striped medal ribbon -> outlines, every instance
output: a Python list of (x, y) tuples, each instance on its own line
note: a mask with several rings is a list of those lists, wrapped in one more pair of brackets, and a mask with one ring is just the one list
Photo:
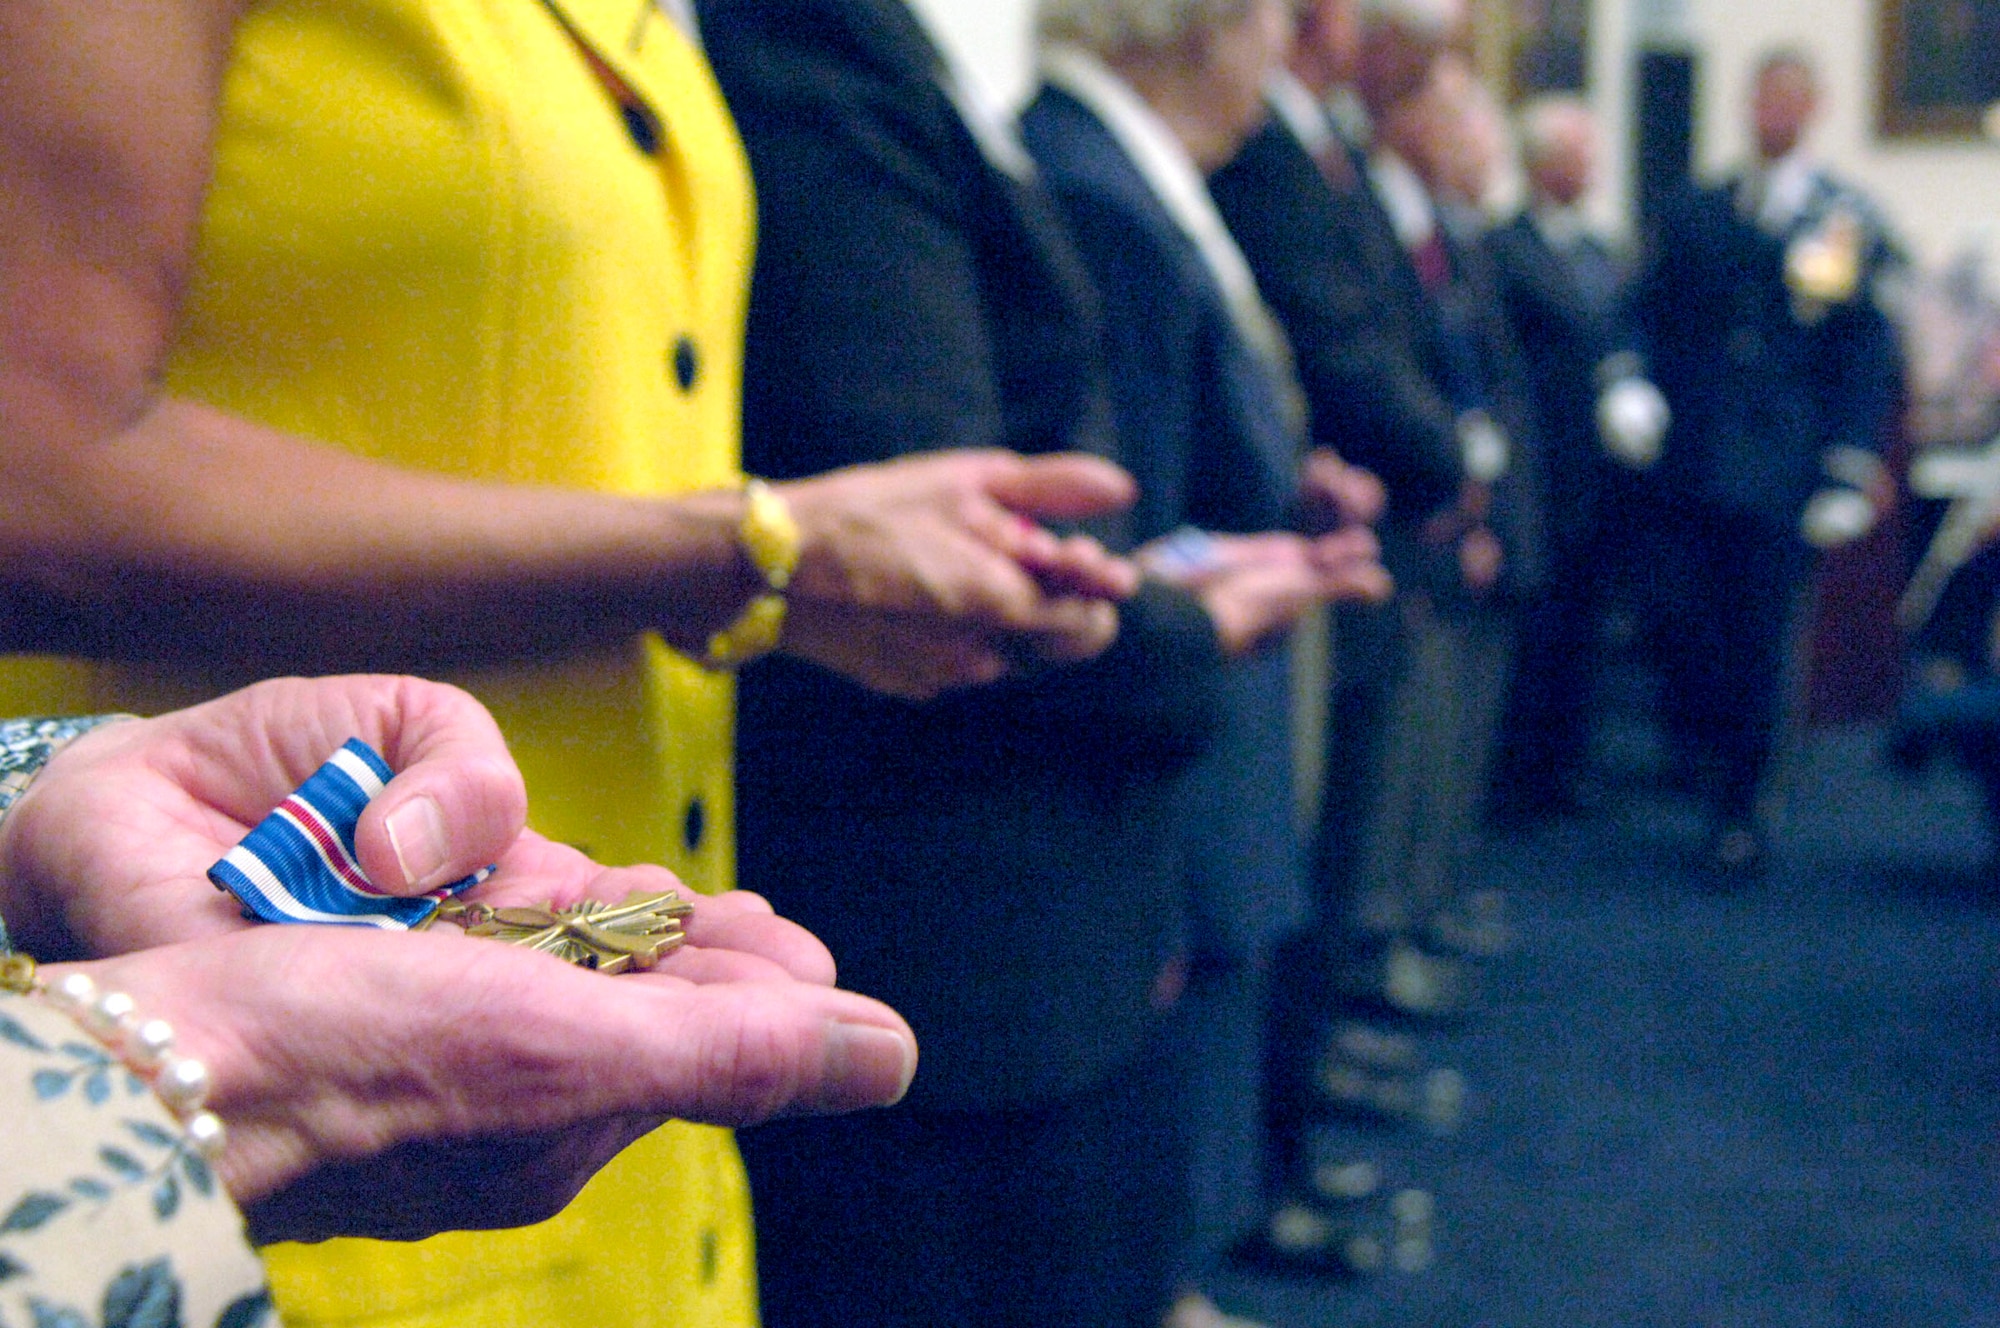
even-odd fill
[(364, 807), (383, 790), (393, 774), (380, 755), (360, 739), (351, 739), (208, 871), (209, 879), (241, 900), (247, 916), (278, 923), (314, 923), (410, 930), (429, 924), (445, 900), (488, 878), (491, 867), (421, 897), (387, 896), (368, 881), (355, 858), (354, 834)]

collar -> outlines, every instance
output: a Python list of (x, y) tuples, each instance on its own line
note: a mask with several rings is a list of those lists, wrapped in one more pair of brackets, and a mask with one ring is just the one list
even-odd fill
[(1543, 200), (1534, 200), (1527, 209), (1528, 219), (1545, 244), (1559, 253), (1574, 249), (1589, 237), (1590, 229), (1580, 209)]
[(1437, 216), (1435, 206), (1427, 190), (1412, 168), (1394, 151), (1385, 147), (1371, 155), (1369, 166), (1370, 184), (1389, 218), (1398, 239), (1406, 249), (1414, 249), (1428, 242), (1437, 229)]
[(909, 12), (924, 32), (935, 56), (934, 79), (949, 99), (990, 165), (1019, 181), (1032, 180), (1036, 174), (1033, 160), (1021, 141), (1009, 113), (957, 56), (935, 18), (921, 5), (909, 5)]
[(1317, 156), (1335, 144), (1339, 135), (1329, 111), (1299, 79), (1288, 70), (1281, 68), (1270, 76), (1264, 89), (1265, 99), (1273, 114), (1311, 155)]
[(1756, 221), (1761, 228), (1773, 234), (1779, 234), (1789, 229), (1808, 209), (1818, 178), (1817, 165), (1801, 147), (1775, 162), (1751, 169), (1745, 176), (1745, 186), (1754, 189), (1757, 202)]
[(1263, 301), (1250, 267), (1215, 206), (1198, 166), (1169, 127), (1124, 79), (1090, 52), (1068, 43), (1052, 43), (1040, 50), (1038, 64), (1042, 81), (1069, 94), (1093, 113), (1112, 136), (1177, 227), (1194, 246), (1222, 294), (1235, 327), (1246, 342), (1275, 365), (1289, 366), (1289, 353), (1279, 327)]
[(1334, 89), (1327, 98), (1325, 103), (1328, 114), (1341, 134), (1352, 144), (1365, 148), (1372, 144), (1374, 133), (1374, 122), (1367, 108), (1352, 87), (1343, 85)]

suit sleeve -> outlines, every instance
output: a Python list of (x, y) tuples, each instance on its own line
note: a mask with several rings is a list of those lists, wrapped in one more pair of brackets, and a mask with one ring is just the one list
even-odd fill
[[(920, 74), (900, 82), (789, 42), (779, 33), (718, 26), (708, 33), (717, 68), (751, 157), (760, 199), (761, 248), (753, 287), (746, 375), (745, 462), (751, 472), (786, 477), (947, 448), (982, 447), (1046, 450), (1049, 442), (1015, 435), (1004, 405), (1003, 360), (1018, 347), (996, 344), (987, 282), (1002, 280), (968, 213), (994, 177), (941, 91)], [(931, 720), (915, 724), (950, 743), (968, 721), (1029, 744), (1090, 722), (1107, 726), (1107, 750), (1123, 743), (1183, 759), (1204, 740), (1219, 693), (1220, 656), (1212, 625), (1196, 601), (1163, 587), (1123, 606), (1119, 641), (1101, 658), (936, 703)], [(835, 691), (846, 709), (880, 713), (894, 727), (916, 722), (903, 703), (867, 696), (837, 679), (787, 671), (808, 710)], [(1047, 337), (1076, 337), (1073, 312), (1049, 305)], [(1086, 392), (1071, 413), (1078, 446), (1092, 424)]]
[(1216, 200), (1252, 267), (1262, 292), (1291, 337), (1298, 375), (1310, 404), (1313, 441), (1378, 472), (1403, 512), (1425, 512), (1454, 500), (1462, 477), (1455, 414), (1416, 360), (1409, 325), (1386, 295), (1380, 259), (1364, 240), (1360, 199), (1340, 199), (1288, 133), (1272, 123), (1211, 182)]
[(1904, 396), (1906, 364), (1897, 326), (1877, 301), (1876, 289), (1886, 273), (1901, 264), (1900, 256), (1870, 212), (1870, 241), (1862, 290), (1851, 302), (1827, 315), (1828, 353), (1822, 358), (1828, 369), (1826, 418), (1830, 426), (1827, 447), (1851, 447), (1878, 454), (1888, 446)]
[(733, 61), (717, 63), (751, 158), (759, 197), (760, 253), (754, 276), (746, 362), (745, 465), (754, 472), (789, 476), (938, 449), (1005, 445), (993, 347), (983, 318), (976, 257), (947, 182), (923, 153), (908, 146), (891, 109), (871, 120), (868, 102), (884, 95), (851, 79), (847, 88), (809, 59), (787, 61), (781, 48), (746, 71)]

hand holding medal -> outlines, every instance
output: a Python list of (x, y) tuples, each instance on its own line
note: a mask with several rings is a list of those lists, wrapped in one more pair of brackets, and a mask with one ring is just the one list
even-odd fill
[[(131, 1010), (172, 1031), (175, 1062), (203, 1068), (205, 1110), (217, 1117), (215, 1171), (261, 1241), (365, 1234), (409, 1240), (438, 1230), (531, 1222), (556, 1211), (609, 1158), (668, 1117), (721, 1124), (893, 1103), (908, 1086), (917, 1052), (907, 1024), (880, 1002), (832, 988), (833, 962), (822, 944), (748, 892), (692, 897), (661, 867), (609, 867), (527, 830), (522, 781), (484, 708), (456, 689), (405, 678), (363, 677), (269, 682), (182, 712), (91, 727), (55, 752), (0, 820), (0, 908), (21, 951), (46, 962), (44, 986), (106, 991), (105, 1020)], [(374, 916), (355, 925), (263, 925), (206, 876), (225, 857), (265, 907), (331, 914), (334, 899)], [(372, 764), (353, 748), (324, 759), (355, 733), (387, 756)]]
[[(265, 922), (379, 927), (386, 930), (421, 930), (440, 920), (463, 927), (467, 934), (521, 945), (606, 974), (649, 969), (686, 941), (681, 923), (694, 909), (676, 891), (633, 891), (618, 905), (587, 898), (568, 905), (500, 906), (457, 899), (458, 894), (487, 881), (496, 868), (487, 867), (414, 898), (388, 895), (369, 880), (356, 859), (356, 835), (362, 813), (394, 777), (386, 761), (362, 740), (353, 737), (208, 871), (209, 879), (243, 903), (244, 917)], [(397, 844), (399, 863), (407, 857)]]

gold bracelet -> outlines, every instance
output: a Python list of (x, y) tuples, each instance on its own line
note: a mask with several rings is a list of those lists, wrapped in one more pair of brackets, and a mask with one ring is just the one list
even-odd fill
[(738, 543), (763, 580), (766, 588), (751, 600), (733, 622), (710, 637), (703, 662), (710, 669), (733, 669), (775, 649), (781, 636), (786, 614), (785, 593), (800, 557), (801, 532), (787, 504), (768, 484), (752, 477), (745, 484), (745, 511), (737, 532)]

